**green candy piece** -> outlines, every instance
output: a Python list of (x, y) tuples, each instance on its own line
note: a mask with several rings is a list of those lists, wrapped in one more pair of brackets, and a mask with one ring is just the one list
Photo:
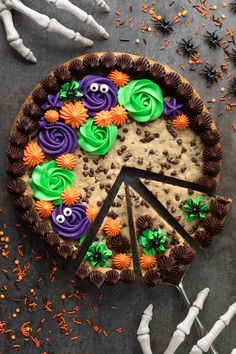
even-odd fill
[(78, 145), (86, 151), (92, 154), (97, 155), (103, 155), (110, 151), (115, 143), (117, 138), (118, 132), (118, 127), (112, 124), (103, 128), (97, 126), (94, 122), (94, 118), (89, 118), (86, 123), (81, 126), (78, 135)]
[(109, 263), (108, 262), (108, 258), (112, 256), (112, 251), (107, 249), (106, 246), (106, 244), (102, 242), (101, 242), (97, 244), (96, 243), (92, 243), (92, 244), (89, 248), (84, 258), (84, 260), (88, 260), (92, 266), (93, 267), (108, 267)]
[(209, 210), (209, 206), (205, 204), (204, 204), (202, 195), (201, 197), (200, 195), (195, 202), (192, 198), (193, 197), (189, 197), (187, 200), (187, 202), (182, 208), (188, 215), (186, 219), (186, 220), (191, 222), (193, 220), (196, 218), (200, 218), (198, 219), (203, 220), (206, 218), (206, 215)]
[(148, 255), (153, 256), (157, 253), (159, 254), (165, 252), (165, 245), (167, 241), (168, 243), (168, 237), (164, 235), (163, 234), (161, 229), (154, 231), (148, 229), (144, 231), (140, 235), (139, 239), (139, 243), (143, 248), (144, 253)]
[(156, 84), (150, 80), (146, 79), (139, 80), (135, 80), (131, 81), (123, 87), (119, 89), (118, 96), (118, 100), (119, 104), (124, 106), (127, 110), (130, 116), (135, 120), (139, 122), (147, 122), (152, 121), (160, 117), (163, 112), (164, 108), (164, 101), (162, 91), (160, 87)]
[(75, 181), (75, 177), (74, 173), (68, 170), (61, 168), (57, 167), (56, 163), (53, 159), (52, 161), (36, 166), (33, 171), (29, 182), (33, 191), (34, 196), (39, 200), (52, 201), (56, 205), (62, 204), (61, 195), (65, 188), (69, 187), (74, 185)]
[(79, 91), (80, 87), (80, 85), (78, 81), (72, 80), (71, 82), (67, 82), (61, 86), (60, 95), (60, 99), (64, 102), (66, 103), (70, 101), (74, 102), (78, 100), (79, 98), (83, 96), (81, 92)]

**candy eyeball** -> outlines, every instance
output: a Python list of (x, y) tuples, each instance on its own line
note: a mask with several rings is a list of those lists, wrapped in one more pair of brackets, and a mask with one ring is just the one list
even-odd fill
[(71, 216), (72, 214), (72, 209), (68, 207), (66, 207), (63, 211), (64, 216), (67, 217)]
[(96, 83), (92, 83), (90, 86), (90, 91), (95, 92), (97, 92), (99, 89), (99, 85)]
[(56, 217), (56, 221), (60, 224), (64, 223), (65, 219), (65, 216), (61, 214), (58, 214)]
[(100, 87), (100, 92), (104, 94), (108, 92), (109, 90), (109, 89), (108, 85), (104, 84), (103, 83)]

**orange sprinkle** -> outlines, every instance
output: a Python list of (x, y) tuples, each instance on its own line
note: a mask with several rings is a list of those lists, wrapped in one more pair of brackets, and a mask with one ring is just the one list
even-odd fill
[(73, 186), (75, 187), (70, 187), (66, 188), (62, 194), (61, 193), (61, 198), (64, 204), (66, 205), (70, 205), (74, 204), (78, 202), (80, 198), (80, 195), (78, 190), (77, 187)]
[(111, 111), (102, 111), (98, 113), (97, 113), (94, 118), (94, 123), (98, 126), (102, 128), (103, 128), (112, 124), (112, 116)]
[(122, 227), (120, 221), (115, 219), (110, 219), (105, 223), (104, 227), (104, 230), (107, 235), (112, 237), (116, 236), (121, 233), (120, 232)]
[(130, 76), (122, 72), (117, 70), (114, 70), (109, 73), (108, 78), (115, 83), (116, 86), (120, 88), (121, 87), (127, 84), (130, 80)]
[(144, 254), (142, 254), (140, 258), (140, 264), (143, 269), (147, 270), (153, 268), (157, 265), (157, 260), (155, 256), (151, 256)]
[(51, 215), (54, 208), (53, 204), (52, 203), (48, 201), (38, 200), (37, 202), (36, 200), (34, 207), (37, 211), (39, 215), (43, 218), (47, 218)]
[(70, 170), (71, 170), (75, 167), (76, 163), (76, 158), (74, 154), (70, 153), (59, 156), (59, 157), (56, 158), (56, 163), (58, 167), (64, 168)]
[(82, 104), (84, 103), (77, 101), (79, 102), (72, 103), (74, 102), (70, 102), (66, 104), (61, 108), (60, 113), (60, 117), (64, 119), (66, 124), (71, 125), (72, 128), (79, 128), (87, 119), (89, 117), (87, 108)]
[(28, 167), (34, 167), (43, 161), (45, 157), (45, 155), (40, 146), (38, 145), (36, 141), (32, 141), (25, 147), (24, 151), (24, 155), (23, 159), (24, 165), (26, 165)]
[(189, 125), (189, 120), (187, 116), (183, 114), (182, 114), (178, 116), (172, 121), (173, 126), (177, 129), (183, 130), (184, 129), (188, 127)]
[(113, 265), (118, 269), (126, 269), (130, 267), (131, 263), (131, 259), (129, 255), (124, 254), (120, 253), (121, 254), (116, 254), (113, 258)]
[(46, 121), (50, 123), (54, 123), (58, 121), (59, 119), (59, 113), (55, 110), (51, 109), (53, 110), (47, 110), (49, 111), (45, 112), (44, 117)]
[(112, 122), (116, 125), (120, 126), (125, 124), (127, 120), (128, 116), (128, 114), (126, 110), (123, 106), (117, 105), (117, 106), (111, 109), (112, 118)]
[(86, 211), (86, 216), (87, 216), (89, 220), (94, 221), (97, 215), (97, 211), (94, 209), (96, 208), (88, 207)]

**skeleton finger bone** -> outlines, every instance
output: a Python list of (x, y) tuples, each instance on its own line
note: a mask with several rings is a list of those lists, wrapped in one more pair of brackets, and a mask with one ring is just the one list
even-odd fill
[(190, 308), (186, 318), (185, 317), (184, 321), (177, 325), (177, 328), (173, 335), (169, 344), (167, 348), (164, 353), (165, 354), (174, 354), (181, 344), (184, 342), (186, 335), (189, 335), (190, 332), (194, 321), (198, 315), (200, 310), (202, 310), (205, 301), (209, 293), (209, 288), (205, 288), (198, 294), (196, 299), (191, 308)]
[(152, 319), (153, 313), (153, 306), (151, 303), (145, 310), (143, 313), (140, 324), (137, 331), (137, 339), (139, 343), (142, 350), (143, 354), (152, 354), (152, 351), (150, 343), (150, 337), (149, 332), (150, 334), (149, 324)]
[(232, 349), (234, 350), (230, 353), (232, 354), (236, 354), (236, 349)]
[(31, 62), (35, 63), (38, 61), (37, 60), (33, 53), (30, 49), (25, 46), (16, 29), (13, 22), (11, 11), (4, 5), (0, 3), (0, 18), (2, 21), (5, 29), (6, 35), (7, 40), (10, 46), (16, 50), (23, 58)]
[(89, 15), (84, 11), (73, 4), (68, 0), (46, 0), (49, 4), (53, 4), (54, 5), (59, 9), (72, 13), (75, 16), (81, 21), (95, 30), (98, 35), (105, 39), (109, 38), (109, 35), (103, 27), (96, 22), (94, 18), (90, 15)]
[(109, 7), (104, 0), (94, 0), (95, 3), (104, 11), (108, 13), (109, 11), (110, 13), (110, 9)]
[(202, 354), (203, 352), (207, 352), (215, 340), (220, 334), (224, 329), (225, 327), (229, 325), (232, 319), (236, 314), (236, 302), (229, 307), (229, 308), (227, 312), (219, 318), (219, 319), (214, 325), (207, 335), (205, 336), (197, 342), (197, 346), (194, 346), (191, 351), (190, 354)]
[(84, 46), (89, 46), (93, 45), (93, 41), (90, 40), (84, 37), (79, 33), (72, 30), (66, 27), (61, 24), (55, 19), (51, 19), (46, 15), (40, 13), (26, 6), (19, 0), (3, 0), (6, 5), (7, 6), (25, 15), (49, 32), (55, 32), (60, 34), (71, 40), (75, 41), (79, 43)]

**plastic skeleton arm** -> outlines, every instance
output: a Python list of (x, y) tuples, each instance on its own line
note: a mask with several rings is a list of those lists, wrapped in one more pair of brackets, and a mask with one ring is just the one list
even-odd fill
[[(71, 29), (64, 26), (55, 19), (54, 18), (50, 19), (47, 15), (40, 13), (24, 5), (21, 0), (0, 0), (0, 20), (2, 20), (6, 33), (7, 40), (10, 46), (14, 48), (22, 57), (34, 63), (38, 61), (37, 60), (31, 50), (25, 46), (16, 29), (13, 22), (11, 10), (17, 11), (27, 16), (48, 32), (55, 32), (60, 34), (71, 40), (77, 42), (83, 46), (92, 46), (94, 42)], [(103, 38), (108, 38), (109, 36), (105, 29), (96, 22), (93, 17), (77, 7), (68, 0), (44, 0), (48, 3), (52, 3), (58, 8), (69, 12), (73, 14), (81, 21), (95, 30), (97, 34)], [(109, 8), (104, 0), (95, 0), (93, 1), (105, 11), (108, 12)]]
[[(194, 346), (191, 351), (190, 354), (201, 354), (208, 351), (210, 347), (223, 330), (229, 325), (232, 319), (236, 314), (236, 302), (229, 307), (229, 308), (227, 312), (219, 318), (219, 319), (214, 325), (207, 335), (201, 339), (196, 343), (198, 344)], [(235, 348), (231, 354), (236, 353), (236, 352)]]
[(140, 324), (137, 331), (137, 339), (139, 343), (142, 350), (143, 354), (152, 354), (152, 352), (150, 342), (150, 337), (149, 332), (150, 334), (149, 324), (152, 319), (153, 311), (153, 306), (151, 303), (145, 310), (143, 313)]

